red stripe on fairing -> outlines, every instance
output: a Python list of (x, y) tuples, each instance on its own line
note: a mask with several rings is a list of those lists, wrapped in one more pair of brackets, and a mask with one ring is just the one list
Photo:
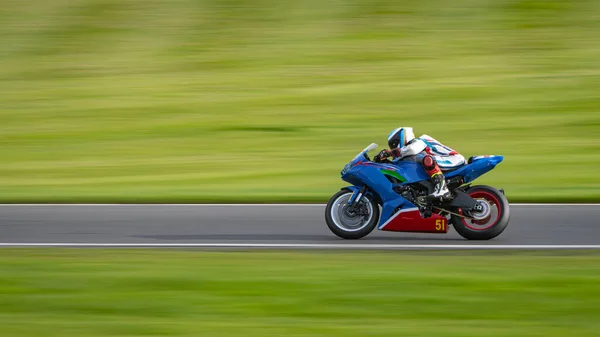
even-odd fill
[(370, 162), (359, 162), (354, 165), (356, 166), (381, 166), (381, 164)]
[(384, 224), (380, 229), (384, 231), (405, 232), (434, 233), (447, 233), (448, 229), (447, 218), (434, 214), (429, 218), (422, 218), (419, 210), (415, 208), (411, 209), (403, 210), (397, 213)]
[(452, 151), (448, 154), (451, 155), (457, 155), (460, 154), (456, 151)]
[(397, 217), (404, 213), (410, 213), (415, 212), (419, 213), (419, 212), (418, 208), (411, 208), (409, 209), (405, 209), (401, 210), (396, 213), (381, 226), (380, 229), (384, 230), (389, 224), (396, 220)]

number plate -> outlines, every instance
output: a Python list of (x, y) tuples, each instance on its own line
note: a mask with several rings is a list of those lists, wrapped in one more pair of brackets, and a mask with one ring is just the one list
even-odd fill
[(349, 163), (350, 164), (346, 164), (341, 172), (341, 175), (345, 175), (351, 168), (353, 166)]

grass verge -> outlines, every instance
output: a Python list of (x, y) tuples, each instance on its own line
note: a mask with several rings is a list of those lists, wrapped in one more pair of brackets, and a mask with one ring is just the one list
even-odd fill
[(384, 1), (192, 0), (49, 0), (15, 1), (3, 1), (0, 17), (0, 202), (99, 202), (182, 201), (199, 202), (266, 201), (326, 201), (342, 184), (338, 172), (353, 155), (373, 141), (383, 145), (390, 130), (401, 125), (414, 125), (418, 134), (427, 133), (466, 155), (505, 154), (505, 162), (477, 182), (503, 187), (512, 201), (600, 201), (600, 185), (596, 171), (600, 164), (600, 101), (598, 97), (600, 58), (600, 2), (595, 0), (565, 1), (513, 0), (499, 1), (465, 0)]
[(0, 255), (0, 323), (4, 336), (288, 336), (519, 336), (596, 336), (599, 329), (600, 255), (595, 252), (526, 253), (522, 252), (460, 253), (376, 252), (364, 253), (313, 252), (209, 252), (142, 250), (58, 249), (1, 249)]

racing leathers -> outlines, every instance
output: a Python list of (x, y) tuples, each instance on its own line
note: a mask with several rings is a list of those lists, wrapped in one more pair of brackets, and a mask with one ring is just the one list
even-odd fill
[(434, 184), (434, 192), (427, 196), (427, 200), (444, 199), (451, 199), (451, 194), (446, 185), (445, 178), (442, 170), (450, 170), (465, 164), (465, 158), (456, 151), (444, 145), (432, 137), (425, 135), (410, 140), (404, 147), (390, 150), (385, 150), (387, 155), (397, 158), (402, 158), (414, 156), (422, 165)]

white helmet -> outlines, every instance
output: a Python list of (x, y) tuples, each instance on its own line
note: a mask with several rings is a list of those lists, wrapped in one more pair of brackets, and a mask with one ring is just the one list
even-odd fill
[(395, 129), (389, 134), (388, 139), (388, 143), (390, 150), (397, 148), (401, 148), (407, 145), (411, 141), (415, 138), (414, 136), (413, 127), (401, 127)]

